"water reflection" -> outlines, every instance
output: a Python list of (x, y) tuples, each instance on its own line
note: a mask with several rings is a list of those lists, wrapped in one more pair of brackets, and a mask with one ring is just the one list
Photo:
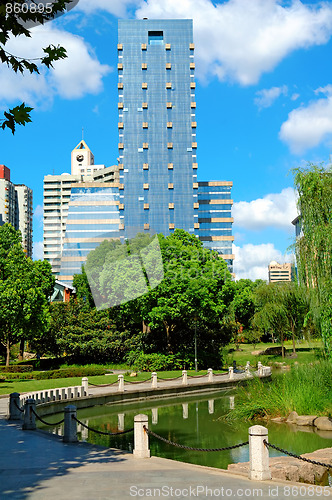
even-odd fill
[[(172, 441), (189, 446), (203, 448), (217, 448), (231, 446), (248, 440), (248, 428), (256, 423), (266, 426), (265, 422), (238, 422), (231, 424), (222, 418), (236, 403), (236, 396), (223, 395), (217, 394), (216, 397), (184, 398), (180, 400), (166, 400), (125, 405), (115, 405), (111, 404), (78, 411), (78, 419), (93, 429), (111, 432), (119, 432), (132, 428), (135, 415), (139, 413), (147, 414), (154, 431), (164, 437)], [(177, 460), (226, 469), (229, 463), (248, 461), (248, 446), (222, 452), (195, 452), (173, 447), (151, 437), (150, 442), (151, 455), (159, 456)], [(268, 423), (269, 441), (292, 452), (301, 454), (321, 448), (332, 446), (332, 435), (324, 436), (320, 433), (298, 432), (299, 428), (285, 424)], [(102, 436), (91, 431), (78, 424), (78, 436), (80, 440), (109, 447), (132, 451), (133, 447), (133, 433), (114, 436)], [(52, 432), (62, 436), (63, 430), (62, 425), (53, 428)], [(277, 452), (271, 451), (270, 456), (281, 455)], [(58, 420), (59, 415), (54, 415), (54, 421)]]

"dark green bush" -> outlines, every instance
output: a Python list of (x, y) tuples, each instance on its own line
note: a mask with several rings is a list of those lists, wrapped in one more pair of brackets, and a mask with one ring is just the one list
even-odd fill
[(132, 367), (135, 371), (144, 371), (149, 372), (154, 371), (173, 370), (177, 370), (182, 369), (184, 365), (184, 361), (178, 358), (174, 355), (167, 355), (154, 353), (150, 354), (139, 353), (135, 351), (131, 351), (127, 357), (127, 361)]
[(3, 373), (15, 373), (32, 372), (34, 368), (33, 365), (21, 364), (20, 365), (0, 366), (0, 371)]
[(30, 380), (34, 378), (35, 378), (33, 372), (28, 372), (24, 373), (0, 373), (0, 377), (7, 381), (12, 380), (18, 380), (16, 379), (23, 380)]
[(37, 372), (34, 377), (36, 380), (53, 379), (75, 377), (81, 377), (99, 375), (104, 375), (108, 371), (106, 367), (88, 366), (82, 367), (76, 366), (65, 368), (62, 369), (53, 370), (42, 372)]

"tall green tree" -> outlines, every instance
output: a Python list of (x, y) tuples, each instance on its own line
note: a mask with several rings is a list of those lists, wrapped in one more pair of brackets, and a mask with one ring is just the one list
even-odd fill
[[(67, 57), (64, 47), (51, 45), (43, 49), (43, 55), (32, 59), (24, 58), (11, 53), (7, 50), (6, 45), (11, 37), (23, 36), (26, 37), (31, 37), (31, 31), (30, 27), (36, 24), (43, 24), (48, 21), (53, 19), (61, 13), (65, 12), (67, 6), (72, 0), (57, 0), (43, 5), (42, 3), (34, 2), (29, 3), (25, 0), (6, 0), (0, 4), (0, 61), (16, 73), (39, 73), (39, 69), (38, 64), (48, 68), (53, 67), (53, 62)], [(2, 129), (9, 128), (14, 135), (16, 125), (25, 125), (31, 121), (30, 112), (34, 109), (22, 103), (17, 106), (4, 112), (4, 117), (0, 119), (0, 125)]]
[(49, 263), (40, 261), (34, 262), (25, 255), (21, 243), (21, 234), (8, 223), (0, 227), (0, 340), (6, 351), (6, 365), (9, 365), (10, 355), (10, 349), (12, 345), (23, 340), (36, 339), (46, 331), (50, 320), (48, 298), (54, 289), (54, 280)]
[(331, 170), (311, 164), (306, 168), (295, 169), (295, 186), (299, 194), (298, 207), (303, 235), (297, 238), (295, 245), (298, 270), (300, 282), (304, 283), (311, 292), (311, 308), (315, 322), (321, 333), (327, 355), (332, 361), (332, 175)]

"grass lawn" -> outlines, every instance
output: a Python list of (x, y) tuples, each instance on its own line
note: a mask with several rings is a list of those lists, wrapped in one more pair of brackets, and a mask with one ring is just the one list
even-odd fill
[[(287, 351), (288, 351), (284, 359), (280, 356), (271, 355), (253, 354), (251, 353), (258, 351), (263, 351), (269, 347), (277, 347), (282, 345), (280, 344), (274, 343), (259, 343), (254, 346), (251, 344), (240, 344), (237, 352), (236, 346), (231, 344), (225, 349), (225, 365), (232, 365), (234, 360), (239, 365), (245, 365), (248, 360), (252, 366), (257, 366), (258, 361), (260, 361), (265, 365), (272, 365), (276, 363), (284, 362), (288, 365), (293, 365), (294, 363), (305, 364), (316, 361), (322, 354), (322, 349), (323, 345), (321, 340), (313, 340), (309, 342), (307, 341), (296, 342), (296, 349), (297, 357), (293, 358), (288, 356), (292, 353), (292, 342), (287, 340), (284, 344)], [(228, 351), (234, 349), (233, 353)]]
[[(38, 380), (20, 380), (6, 381), (0, 384), (0, 395), (6, 395), (15, 392), (22, 393), (39, 391), (44, 390), (81, 385), (82, 377), (75, 377), (73, 378), (52, 379)], [(117, 381), (119, 375), (105, 375), (101, 376), (89, 376), (88, 378), (90, 383), (97, 384), (108, 384)], [(129, 375), (125, 375), (124, 379), (131, 382), (151, 380), (151, 373), (148, 372), (138, 373), (137, 377), (130, 377)], [(158, 378), (175, 378), (182, 375), (182, 370), (177, 371), (167, 371), (158, 373)], [(197, 373), (193, 370), (189, 370), (188, 375), (193, 376), (207, 374), (206, 370), (198, 371)]]

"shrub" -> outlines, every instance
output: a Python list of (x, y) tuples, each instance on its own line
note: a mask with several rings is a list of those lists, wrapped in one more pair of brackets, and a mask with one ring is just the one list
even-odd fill
[(34, 377), (36, 380), (53, 379), (75, 377), (80, 377), (100, 375), (104, 375), (108, 370), (104, 367), (100, 367), (92, 365), (93, 366), (81, 366), (83, 367), (75, 366), (61, 369), (42, 372), (37, 372)]
[(34, 378), (34, 372), (18, 373), (13, 372), (15, 373), (0, 373), (0, 378), (1, 378), (5, 379), (3, 381), (15, 380), (19, 379), (20, 380), (30, 380)]
[(3, 373), (15, 373), (32, 372), (34, 367), (32, 366), (34, 365), (23, 365), (19, 364), (21, 365), (0, 366), (0, 371)]
[(174, 355), (167, 355), (154, 353), (150, 354), (139, 353), (136, 351), (131, 351), (127, 356), (127, 361), (132, 367), (135, 371), (148, 371), (146, 372), (154, 371), (173, 370), (177, 370), (183, 368), (184, 364), (183, 360), (178, 358)]

